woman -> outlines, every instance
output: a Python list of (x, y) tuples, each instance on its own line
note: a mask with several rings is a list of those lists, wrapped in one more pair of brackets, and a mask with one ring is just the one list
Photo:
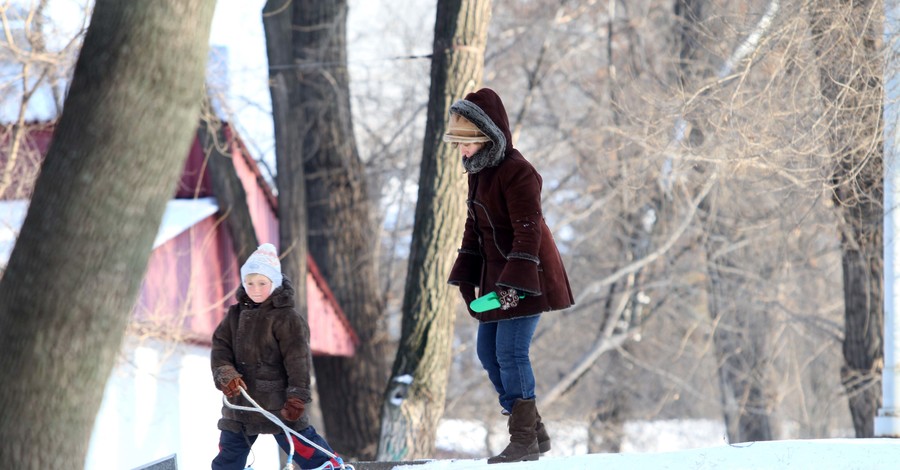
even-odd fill
[(541, 210), (542, 178), (531, 164), (513, 147), (507, 114), (499, 96), (490, 88), (483, 88), (454, 103), (450, 109), (450, 121), (443, 139), (459, 147), (463, 166), (468, 174), (468, 215), (457, 259), (451, 271), (448, 282), (458, 286), (467, 306), (476, 298), (476, 287), (480, 295), (497, 292), (501, 308), (478, 313), (469, 308), (469, 313), (480, 322), (477, 335), (478, 356), (498, 394), (504, 414), (509, 414), (510, 443), (502, 453), (487, 460), (489, 464), (538, 459), (540, 454), (550, 449), (550, 439), (535, 407), (535, 380), (529, 356), (530, 344), (541, 313), (566, 308), (574, 303), (565, 268)]

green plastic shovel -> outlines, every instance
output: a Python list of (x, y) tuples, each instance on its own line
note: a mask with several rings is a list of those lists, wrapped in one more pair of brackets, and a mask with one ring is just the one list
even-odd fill
[[(501, 306), (497, 292), (491, 292), (472, 301), (469, 306), (472, 311), (479, 313), (499, 308)], [(525, 297), (523, 294), (518, 297), (521, 299)]]

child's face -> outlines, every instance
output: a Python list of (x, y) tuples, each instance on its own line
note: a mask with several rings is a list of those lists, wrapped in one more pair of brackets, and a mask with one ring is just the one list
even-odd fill
[(460, 152), (463, 157), (469, 158), (476, 153), (485, 146), (485, 142), (476, 142), (474, 143), (459, 143), (458, 146)]
[(268, 298), (272, 290), (272, 281), (267, 277), (260, 274), (248, 274), (244, 280), (244, 286), (249, 297), (256, 303), (262, 303)]

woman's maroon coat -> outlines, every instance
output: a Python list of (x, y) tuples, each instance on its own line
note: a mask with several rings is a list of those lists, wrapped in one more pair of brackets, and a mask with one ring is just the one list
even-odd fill
[(454, 285), (468, 283), (480, 288), (480, 295), (506, 288), (513, 288), (526, 296), (518, 305), (507, 310), (496, 309), (481, 313), (469, 311), (472, 316), (481, 321), (494, 321), (537, 314), (571, 306), (574, 302), (567, 275), (560, 254), (542, 214), (541, 205), (542, 178), (532, 165), (512, 146), (507, 116), (500, 97), (490, 89), (484, 88), (455, 103), (450, 109), (474, 123), (492, 142), (463, 163), (468, 171), (468, 214), (459, 254), (447, 281)]

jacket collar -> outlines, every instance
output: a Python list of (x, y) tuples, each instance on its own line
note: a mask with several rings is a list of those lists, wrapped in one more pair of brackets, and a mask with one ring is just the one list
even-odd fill
[[(283, 276), (282, 286), (278, 287), (262, 304), (259, 304), (260, 307), (270, 304), (275, 308), (294, 307), (294, 297), (295, 291), (288, 277)], [(247, 294), (242, 285), (236, 291), (236, 298), (241, 304), (250, 305), (254, 305), (254, 303)]]

